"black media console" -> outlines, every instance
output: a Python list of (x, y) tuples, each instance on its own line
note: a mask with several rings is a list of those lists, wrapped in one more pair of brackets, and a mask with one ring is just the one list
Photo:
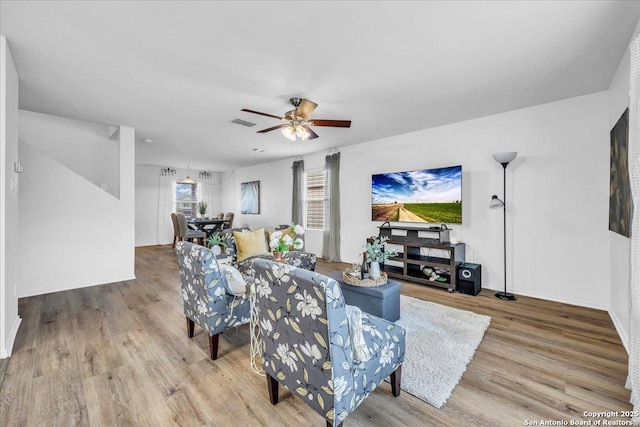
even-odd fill
[(465, 243), (450, 243), (449, 230), (438, 227), (382, 226), (379, 229), (379, 235), (389, 237), (389, 241), (385, 243), (398, 251), (397, 256), (391, 258), (384, 264), (384, 269), (388, 276), (413, 282), (445, 288), (451, 291), (455, 290), (457, 281), (456, 266), (465, 261)]

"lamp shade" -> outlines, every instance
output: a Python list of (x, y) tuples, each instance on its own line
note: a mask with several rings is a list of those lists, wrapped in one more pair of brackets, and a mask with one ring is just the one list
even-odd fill
[(493, 154), (493, 158), (499, 163), (503, 164), (504, 163), (509, 163), (515, 159), (517, 155), (517, 152), (498, 152), (500, 153), (495, 153)]
[(489, 205), (490, 210), (491, 209), (498, 209), (504, 207), (505, 204), (504, 203), (501, 199), (499, 199), (497, 195), (493, 195)]
[(188, 184), (194, 184), (197, 182), (188, 176), (182, 180), (181, 183)]

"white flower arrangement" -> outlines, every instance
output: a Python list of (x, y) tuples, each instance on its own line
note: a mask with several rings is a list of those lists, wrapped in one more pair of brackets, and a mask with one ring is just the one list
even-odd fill
[(269, 244), (270, 248), (274, 251), (281, 252), (289, 251), (290, 247), (299, 250), (303, 248), (304, 242), (300, 236), (304, 234), (304, 228), (300, 225), (296, 225), (292, 223), (290, 228), (291, 228), (293, 234), (285, 234), (280, 230), (276, 231), (271, 234), (271, 240)]

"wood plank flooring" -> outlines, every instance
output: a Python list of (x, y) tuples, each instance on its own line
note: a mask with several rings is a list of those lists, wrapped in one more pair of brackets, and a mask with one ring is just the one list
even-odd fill
[[(136, 280), (21, 299), (18, 312), (23, 319), (0, 392), (0, 425), (5, 426), (262, 426), (325, 426), (324, 420), (298, 398), (281, 388), (281, 402), (273, 407), (269, 402), (266, 380), (249, 370), (249, 331), (246, 325), (221, 336), (218, 361), (208, 360), (208, 338), (197, 326), (194, 339), (187, 339), (175, 254), (170, 246), (143, 247), (136, 250)], [(607, 312), (523, 297), (514, 302), (498, 301), (488, 289), (475, 297), (408, 283), (403, 285), (403, 294), (491, 316), (493, 321), (466, 372), (444, 407), (437, 409), (404, 392), (394, 399), (386, 382), (346, 419), (345, 426), (523, 426), (526, 420), (589, 420), (584, 411), (630, 411), (629, 392), (624, 389), (628, 358)], [(317, 271), (325, 273), (343, 269), (346, 265), (319, 262)]]

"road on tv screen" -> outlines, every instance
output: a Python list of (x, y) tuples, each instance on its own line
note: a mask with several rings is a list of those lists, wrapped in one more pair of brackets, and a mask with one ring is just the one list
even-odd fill
[(453, 202), (449, 203), (404, 203), (372, 204), (372, 221), (378, 221), (417, 222), (442, 223), (462, 223), (462, 204), (458, 202)]

